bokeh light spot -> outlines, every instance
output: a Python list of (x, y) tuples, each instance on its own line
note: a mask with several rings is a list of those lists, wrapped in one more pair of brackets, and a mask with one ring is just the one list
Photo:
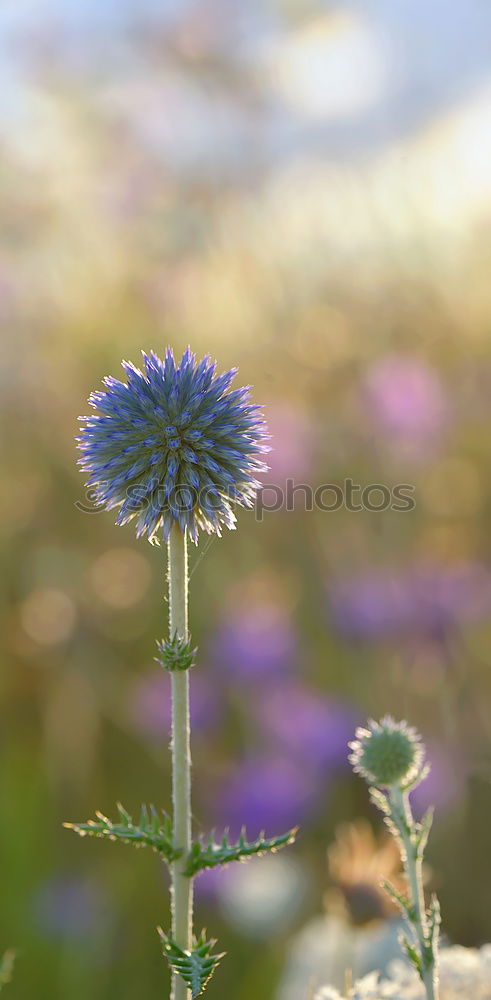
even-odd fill
[(22, 627), (28, 636), (41, 645), (55, 645), (62, 642), (68, 638), (72, 632), (76, 621), (76, 611), (74, 603), (68, 595), (62, 591), (54, 588), (41, 588), (32, 592), (21, 606), (20, 613)]
[(127, 608), (143, 600), (148, 590), (151, 579), (151, 569), (148, 561), (144, 556), (130, 548), (114, 548), (104, 553), (95, 560), (89, 570), (89, 581), (96, 597), (110, 607), (117, 609)]

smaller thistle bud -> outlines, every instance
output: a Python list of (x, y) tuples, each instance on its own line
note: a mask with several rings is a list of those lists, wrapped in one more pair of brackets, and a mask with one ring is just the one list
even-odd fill
[(367, 728), (358, 728), (355, 733), (356, 739), (348, 745), (352, 751), (349, 760), (355, 771), (362, 775), (368, 783), (378, 786), (387, 787), (398, 784), (407, 785), (414, 781), (422, 771), (424, 756), (424, 747), (420, 735), (404, 721), (396, 722), (391, 716), (386, 716), (379, 722), (370, 719)]
[(197, 652), (196, 648), (191, 648), (191, 640), (187, 641), (178, 637), (177, 632), (169, 639), (157, 641), (157, 645), (160, 656), (155, 658), (158, 663), (165, 669), (171, 672), (180, 671), (186, 671), (195, 665), (195, 660)]

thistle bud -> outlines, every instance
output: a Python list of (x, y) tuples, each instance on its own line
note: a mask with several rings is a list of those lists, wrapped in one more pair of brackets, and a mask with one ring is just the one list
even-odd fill
[(378, 786), (387, 787), (398, 784), (407, 785), (421, 772), (424, 758), (424, 748), (421, 738), (415, 729), (409, 726), (405, 721), (397, 722), (389, 716), (385, 716), (379, 723), (371, 719), (366, 728), (358, 728), (355, 734), (355, 740), (349, 745), (352, 752), (349, 759), (355, 771), (362, 775), (368, 783)]

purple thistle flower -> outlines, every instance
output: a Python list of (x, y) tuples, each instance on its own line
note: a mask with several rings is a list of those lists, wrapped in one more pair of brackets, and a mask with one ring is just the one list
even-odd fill
[(175, 521), (196, 542), (200, 529), (220, 535), (222, 527), (234, 528), (236, 520), (232, 505), (251, 507), (260, 484), (255, 476), (266, 469), (262, 456), (268, 449), (266, 442), (269, 436), (259, 406), (250, 404), (249, 386), (230, 391), (236, 368), (218, 377), (215, 373), (216, 365), (208, 355), (198, 363), (188, 347), (179, 363), (175, 362), (172, 350), (168, 348), (163, 362), (154, 354), (143, 354), (145, 373), (127, 361), (122, 363), (128, 378), (127, 384), (110, 377), (104, 379), (106, 390), (90, 394), (89, 401), (100, 413), (80, 419), (86, 421), (78, 441), (83, 454), (80, 464), (89, 475), (87, 485), (93, 488), (97, 504), (107, 510), (118, 508), (117, 524), (124, 524), (136, 517), (136, 536), (147, 535), (152, 542), (161, 528), (166, 540)]

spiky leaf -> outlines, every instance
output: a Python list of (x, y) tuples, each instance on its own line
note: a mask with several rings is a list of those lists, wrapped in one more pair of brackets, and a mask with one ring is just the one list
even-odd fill
[(416, 828), (416, 844), (418, 856), (422, 858), (426, 847), (433, 820), (433, 816), (434, 812), (433, 808), (429, 808)]
[(381, 790), (373, 786), (369, 788), (370, 797), (374, 805), (385, 815), (389, 812), (389, 808), (386, 794)]
[(414, 921), (415, 917), (414, 909), (406, 896), (398, 892), (392, 884), (386, 880), (382, 880), (382, 885), (383, 887), (393, 900), (400, 908), (406, 917), (412, 922)]
[(403, 935), (402, 935), (400, 939), (401, 944), (411, 963), (415, 968), (421, 979), (423, 975), (423, 972), (421, 958), (415, 946)]
[(432, 894), (428, 915), (429, 935), (429, 941), (434, 959), (436, 957), (437, 953), (440, 932), (441, 916), (439, 901), (436, 895)]
[(253, 856), (260, 856), (266, 853), (272, 853), (292, 843), (295, 839), (298, 828), (294, 828), (281, 836), (270, 838), (266, 838), (262, 835), (252, 842), (247, 841), (244, 830), (236, 843), (230, 843), (226, 832), (220, 842), (215, 842), (211, 837), (205, 842), (199, 840), (194, 843), (188, 856), (184, 874), (191, 877), (201, 870), (215, 867), (226, 864), (232, 861), (244, 861)]
[(180, 638), (176, 631), (171, 638), (157, 641), (158, 650), (160, 655), (155, 658), (158, 663), (167, 670), (171, 672), (188, 670), (195, 665), (197, 649), (191, 647), (191, 639), (187, 640)]
[(420, 784), (427, 777), (430, 772), (430, 765), (426, 762), (412, 778), (401, 786), (403, 791), (409, 791), (413, 788)]
[(200, 937), (194, 941), (192, 950), (183, 950), (159, 927), (158, 932), (161, 940), (162, 948), (172, 970), (182, 978), (191, 991), (193, 1000), (201, 995), (220, 961), (226, 953), (212, 954), (212, 949), (216, 943), (216, 939), (206, 940), (205, 931), (201, 933)]
[(5, 952), (0, 961), (0, 989), (9, 982), (10, 982), (12, 975), (15, 958), (15, 951), (10, 950)]
[(73, 830), (81, 836), (94, 836), (131, 844), (137, 847), (148, 846), (157, 851), (167, 862), (171, 862), (182, 855), (182, 850), (174, 848), (172, 842), (172, 828), (170, 818), (163, 812), (159, 813), (153, 806), (148, 807), (142, 806), (138, 823), (134, 823), (130, 814), (124, 809), (122, 805), (118, 804), (119, 821), (114, 823), (100, 812), (96, 812), (96, 820), (90, 820), (85, 823), (64, 823), (65, 827)]

